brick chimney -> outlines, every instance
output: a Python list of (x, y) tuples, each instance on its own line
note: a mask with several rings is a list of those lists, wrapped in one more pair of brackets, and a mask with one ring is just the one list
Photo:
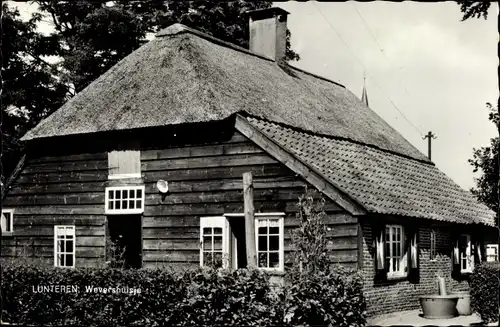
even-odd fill
[(286, 51), (286, 41), (287, 19), (288, 12), (278, 7), (274, 7), (270, 8), (247, 11), (246, 13), (249, 17), (249, 47), (250, 51), (269, 58), (276, 61), (277, 63), (281, 63), (284, 60)]

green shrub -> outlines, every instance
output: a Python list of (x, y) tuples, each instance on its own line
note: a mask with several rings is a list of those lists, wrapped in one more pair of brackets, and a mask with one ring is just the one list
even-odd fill
[[(95, 326), (100, 325), (145, 325), (149, 326), (170, 325), (280, 325), (283, 321), (283, 314), (276, 311), (277, 297), (273, 294), (267, 277), (263, 272), (255, 270), (241, 270), (233, 271), (210, 269), (197, 270), (178, 273), (167, 270), (137, 270), (133, 269), (127, 270), (109, 268), (99, 269), (64, 269), (29, 266), (4, 267), (2, 277), (3, 309), (3, 321), (22, 324), (69, 325)], [(131, 287), (142, 290), (137, 294), (109, 293), (104, 294), (100, 293), (85, 292), (85, 287)], [(36, 286), (69, 285), (78, 287), (78, 293), (36, 292)]]
[(500, 316), (500, 263), (487, 262), (475, 267), (475, 268), (471, 276), (470, 284), (471, 302), (472, 309), (479, 314), (482, 320), (486, 323), (498, 321)]

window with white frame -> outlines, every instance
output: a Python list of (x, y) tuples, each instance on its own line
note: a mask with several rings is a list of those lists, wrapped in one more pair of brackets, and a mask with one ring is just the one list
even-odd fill
[(436, 258), (436, 231), (433, 229), (431, 229), (430, 234), (430, 252), (429, 250), (430, 256), (430, 260), (435, 260)]
[(228, 264), (229, 248), (229, 243), (228, 239), (229, 235), (229, 224), (226, 217), (202, 217), (200, 220), (200, 266), (204, 267), (208, 266), (218, 268), (222, 267), (227, 268)]
[(139, 178), (141, 177), (140, 151), (136, 150), (118, 150), (116, 151), (112, 151), (108, 153), (108, 179), (114, 179)]
[(255, 218), (256, 248), (257, 246), (257, 266), (262, 269), (279, 270), (283, 270), (284, 266), (284, 230), (283, 217), (276, 217), (262, 216)]
[(143, 213), (144, 209), (145, 188), (142, 184), (142, 186), (127, 186), (107, 187), (105, 190), (105, 214), (136, 214)]
[[(245, 247), (244, 238), (240, 240), (242, 228), (244, 233), (244, 214), (236, 213), (217, 217), (200, 217), (200, 266), (211, 266), (235, 269), (239, 267), (239, 262), (246, 262), (246, 251), (238, 251), (239, 246)], [(255, 242), (257, 258), (257, 265), (259, 269), (270, 270), (284, 270), (284, 224), (283, 213), (255, 213)]]
[(55, 225), (54, 228), (54, 265), (57, 267), (75, 267), (75, 226), (71, 225)]
[(1, 225), (2, 233), (3, 235), (10, 234), (13, 232), (13, 222), (14, 210), (12, 209), (6, 209), (2, 208), (1, 217)]
[(388, 278), (403, 277), (407, 275), (407, 258), (405, 248), (405, 238), (403, 226), (399, 225), (386, 225), (385, 236), (385, 252), (386, 258), (387, 276)]
[(468, 273), (472, 272), (473, 268), (472, 244), (471, 239), (471, 235), (467, 234), (461, 234), (459, 240), (459, 253), (460, 271), (463, 273)]
[(488, 262), (492, 262), (499, 261), (499, 249), (498, 244), (487, 244), (486, 247), (486, 259)]

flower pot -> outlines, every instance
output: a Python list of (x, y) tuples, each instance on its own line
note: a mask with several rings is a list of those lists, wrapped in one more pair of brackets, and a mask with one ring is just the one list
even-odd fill
[(424, 317), (430, 319), (442, 319), (451, 318), (456, 316), (456, 308), (459, 296), (457, 295), (427, 295), (423, 296), (420, 296), (420, 302), (422, 309)]
[(458, 314), (463, 316), (467, 316), (472, 314), (472, 312), (470, 302), (470, 293), (467, 291), (454, 291), (450, 292), (450, 295), (454, 295), (458, 296), (457, 309)]

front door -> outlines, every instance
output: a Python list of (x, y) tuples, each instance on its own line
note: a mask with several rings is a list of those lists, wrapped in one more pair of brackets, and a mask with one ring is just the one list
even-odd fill
[(112, 266), (120, 268), (142, 268), (142, 230), (141, 215), (110, 215), (108, 218), (108, 235), (107, 242), (109, 261), (111, 261)]

